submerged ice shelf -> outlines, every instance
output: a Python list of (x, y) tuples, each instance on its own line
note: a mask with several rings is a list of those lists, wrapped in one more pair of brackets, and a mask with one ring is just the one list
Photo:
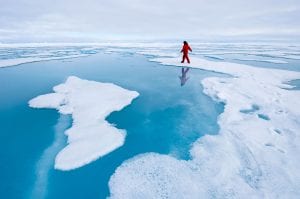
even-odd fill
[(203, 80), (204, 92), (215, 100), (225, 102), (225, 109), (219, 118), (220, 131), (218, 135), (206, 135), (198, 139), (193, 145), (190, 151), (192, 159), (188, 161), (180, 160), (170, 156), (151, 153), (142, 154), (124, 162), (116, 171), (109, 181), (111, 198), (246, 198), (250, 197), (255, 198), (297, 198), (300, 194), (300, 170), (298, 165), (300, 149), (299, 145), (300, 139), (299, 131), (300, 127), (300, 92), (282, 89), (287, 81), (300, 78), (300, 73), (281, 70), (257, 68), (246, 65), (222, 62), (215, 62), (193, 57), (191, 65), (179, 63), (180, 58), (156, 58), (151, 60), (167, 65), (191, 67), (228, 74), (233, 76), (229, 78), (211, 77)]
[(62, 114), (72, 114), (73, 122), (72, 127), (64, 132), (68, 137), (68, 145), (57, 154), (55, 161), (55, 168), (62, 170), (71, 170), (82, 166), (91, 162), (123, 145), (125, 138), (126, 131), (115, 128), (104, 119), (112, 112), (120, 110), (131, 103), (132, 100), (138, 96), (137, 92), (127, 90), (113, 84), (96, 82), (85, 80), (72, 76), (67, 79), (67, 82), (54, 87), (54, 93), (47, 94), (39, 96), (29, 101), (29, 105), (34, 108), (55, 108)]

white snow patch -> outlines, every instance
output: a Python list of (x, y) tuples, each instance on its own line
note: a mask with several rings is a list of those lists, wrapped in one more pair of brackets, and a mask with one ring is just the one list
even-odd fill
[[(195, 142), (190, 151), (192, 159), (188, 161), (176, 159), (170, 156), (151, 153), (138, 156), (123, 163), (115, 172), (111, 178), (109, 183), (111, 198), (250, 198), (298, 198), (300, 194), (300, 144), (300, 92), (287, 90), (281, 88), (287, 80), (300, 79), (300, 72), (260, 68), (240, 64), (221, 62), (215, 62), (192, 57), (190, 65), (180, 63), (180, 58), (157, 58), (152, 60), (166, 65), (185, 66), (229, 74), (231, 78), (210, 77), (203, 80), (204, 92), (215, 100), (225, 102), (224, 112), (219, 116), (218, 123), (220, 127), (219, 135), (206, 135)], [(249, 113), (240, 110), (251, 110)]]
[(109, 153), (119, 147), (123, 145), (125, 138), (126, 130), (120, 130), (108, 123), (105, 119), (111, 112), (120, 110), (132, 102), (132, 100), (138, 96), (137, 92), (127, 90), (113, 84), (84, 80), (72, 76), (68, 78), (66, 82), (54, 87), (54, 93), (39, 96), (29, 101), (29, 105), (34, 108), (56, 108), (61, 114), (72, 114), (73, 124), (71, 128), (65, 131), (65, 133), (68, 137), (68, 145), (57, 154), (55, 161), (55, 168), (62, 170), (69, 170), (78, 168), (91, 162)]

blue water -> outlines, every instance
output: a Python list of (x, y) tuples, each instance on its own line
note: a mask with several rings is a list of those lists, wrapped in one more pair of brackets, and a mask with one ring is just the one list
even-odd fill
[(264, 114), (258, 114), (258, 117), (264, 120), (270, 120), (269, 116), (268, 116)]
[[(189, 153), (190, 145), (198, 138), (206, 134), (214, 134), (218, 132), (217, 117), (223, 110), (223, 104), (216, 103), (202, 93), (201, 79), (210, 76), (220, 76), (220, 74), (193, 69), (189, 70), (187, 74), (189, 78), (182, 87), (178, 76), (182, 76), (180, 67), (164, 66), (148, 61), (145, 57), (128, 53), (124, 54), (104, 54), (100, 53), (89, 57), (67, 60), (60, 60), (34, 63), (0, 69), (1, 98), (0, 105), (0, 198), (77, 198), (104, 198), (109, 195), (108, 182), (110, 177), (118, 166), (125, 160), (141, 153), (148, 152), (155, 152), (163, 154), (170, 154), (179, 159), (189, 159)], [(62, 134), (72, 123), (70, 116), (61, 115), (54, 110), (40, 109), (32, 109), (27, 104), (30, 99), (39, 95), (51, 92), (53, 86), (64, 82), (69, 75), (74, 75), (81, 78), (103, 82), (112, 82), (127, 89), (138, 91), (141, 95), (122, 111), (112, 113), (107, 119), (111, 123), (115, 124), (118, 128), (127, 129), (126, 141), (123, 146), (102, 158), (90, 164), (76, 170), (65, 172), (53, 169), (54, 158), (56, 153), (66, 145), (66, 137)]]
[(300, 90), (300, 79), (295, 79), (297, 80), (292, 80), (288, 82), (285, 83), (288, 84), (294, 87), (286, 90)]
[(254, 113), (254, 112), (259, 110), (260, 109), (258, 105), (254, 104), (253, 104), (251, 108), (252, 109), (244, 109), (239, 111), (242, 113), (249, 114)]

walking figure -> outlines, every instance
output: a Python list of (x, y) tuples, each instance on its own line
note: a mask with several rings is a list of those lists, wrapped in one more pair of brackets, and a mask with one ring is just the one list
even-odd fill
[(190, 62), (188, 55), (188, 52), (191, 51), (192, 53), (192, 50), (188, 44), (187, 41), (185, 41), (183, 42), (183, 46), (181, 52), (182, 54), (183, 52), (183, 55), (181, 63), (184, 63), (185, 59), (186, 59), (189, 64)]

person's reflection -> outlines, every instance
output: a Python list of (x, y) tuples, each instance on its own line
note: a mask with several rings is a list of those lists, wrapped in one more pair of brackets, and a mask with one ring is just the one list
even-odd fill
[(184, 86), (187, 81), (189, 78), (188, 76), (187, 78), (187, 74), (189, 70), (189, 68), (182, 68), (181, 71), (181, 76), (179, 76), (180, 81), (180, 85), (183, 86)]

